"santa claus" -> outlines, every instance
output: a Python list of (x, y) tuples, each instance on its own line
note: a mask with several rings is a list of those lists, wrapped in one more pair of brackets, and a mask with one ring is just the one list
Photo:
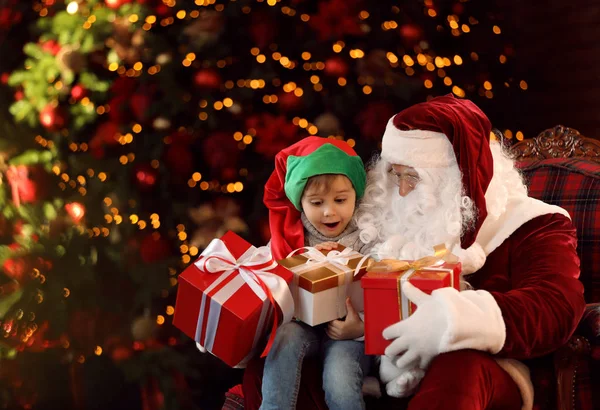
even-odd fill
[(490, 141), (491, 127), (489, 120), (472, 102), (447, 95), (410, 107), (390, 119), (383, 137), (381, 157), (371, 168), (366, 192), (357, 217), (361, 241), (372, 244), (379, 256), (413, 260), (431, 254), (433, 246), (444, 242), (463, 264), (463, 291), (445, 287), (427, 295), (406, 283), (402, 292), (419, 307), (412, 316), (385, 329), (383, 336), (392, 341), (382, 361), (381, 377), (390, 396), (414, 395), (408, 409), (532, 409), (534, 396), (529, 369), (523, 362), (552, 352), (568, 341), (584, 311), (583, 287), (580, 282), (575, 230), (566, 211), (529, 197), (519, 173), (496, 141)]

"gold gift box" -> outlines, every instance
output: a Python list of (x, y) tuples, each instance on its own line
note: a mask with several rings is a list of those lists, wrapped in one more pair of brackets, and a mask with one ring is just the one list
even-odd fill
[[(297, 276), (298, 287), (306, 290), (312, 293), (316, 293), (339, 286), (339, 275), (343, 275), (349, 271), (354, 271), (363, 257), (364, 256), (356, 252), (355, 255), (351, 255), (348, 263), (342, 271), (339, 264), (326, 263), (323, 267), (323, 263), (316, 263), (316, 268), (299, 273), (295, 271), (300, 266), (306, 265), (309, 259), (303, 254), (295, 255), (278, 261), (279, 264), (290, 270)], [(367, 261), (365, 261), (357, 274), (353, 276), (353, 282), (358, 281), (366, 273)], [(336, 251), (342, 251), (346, 248), (342, 245), (338, 245)], [(320, 251), (326, 256), (330, 251)]]

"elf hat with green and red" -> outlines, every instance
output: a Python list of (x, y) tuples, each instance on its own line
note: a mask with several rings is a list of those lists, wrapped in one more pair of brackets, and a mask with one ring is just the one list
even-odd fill
[(263, 200), (269, 211), (269, 222), (271, 237), (271, 249), (275, 259), (285, 258), (293, 250), (304, 246), (304, 230), (300, 217), (301, 209), (301, 197), (309, 177), (326, 174), (338, 174), (345, 175), (351, 181), (356, 192), (357, 200), (363, 196), (366, 184), (366, 174), (362, 160), (350, 146), (344, 141), (312, 136), (303, 139), (279, 152), (275, 158), (275, 169), (265, 185), (264, 196)]

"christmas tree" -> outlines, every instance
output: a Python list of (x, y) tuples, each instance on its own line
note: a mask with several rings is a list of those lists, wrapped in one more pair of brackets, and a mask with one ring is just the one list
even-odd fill
[[(211, 239), (233, 229), (258, 246), (269, 240), (266, 215), (261, 192), (278, 151), (308, 134), (347, 140), (366, 160), (375, 152), (389, 117), (404, 107), (435, 95), (450, 93), (472, 99), (494, 117), (494, 103), (507, 102), (528, 84), (513, 76), (513, 51), (501, 29), (501, 19), (481, 2), (427, 0), (415, 2), (340, 0), (313, 1), (115, 0), (46, 0), (31, 2), (0, 1), (0, 31), (3, 60), (0, 114), (3, 134), (0, 149), (0, 331), (0, 377), (2, 381), (0, 404), (5, 408), (43, 408), (59, 403), (62, 408), (186, 408), (219, 406), (224, 382), (233, 384), (240, 374), (225, 368), (216, 358), (196, 352), (192, 342), (171, 325), (178, 273), (198, 256)], [(49, 381), (31, 375), (54, 373)]]

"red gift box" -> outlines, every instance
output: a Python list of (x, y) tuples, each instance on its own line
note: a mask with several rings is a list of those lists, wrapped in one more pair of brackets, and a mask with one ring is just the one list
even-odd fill
[[(364, 296), (365, 353), (371, 355), (383, 355), (386, 347), (390, 344), (392, 340), (385, 340), (382, 334), (383, 330), (389, 326), (409, 317), (417, 307), (407, 299), (401, 290), (402, 283), (408, 281), (417, 288), (428, 294), (441, 287), (453, 287), (460, 290), (460, 282), (461, 262), (441, 262), (432, 266), (420, 268), (410, 268), (406, 270), (394, 270), (390, 267), (391, 272), (373, 272), (367, 266), (367, 272), (361, 280)], [(402, 261), (407, 265), (411, 263)]]
[(274, 300), (278, 301), (283, 312), (284, 320), (291, 318), (293, 307), (288, 285), (293, 276), (291, 272), (274, 261), (267, 247), (256, 248), (232, 232), (227, 232), (222, 238), (213, 240), (195, 263), (186, 268), (180, 275), (173, 324), (231, 367), (243, 365), (254, 352), (255, 348), (265, 340), (269, 331), (273, 331), (274, 309)]

